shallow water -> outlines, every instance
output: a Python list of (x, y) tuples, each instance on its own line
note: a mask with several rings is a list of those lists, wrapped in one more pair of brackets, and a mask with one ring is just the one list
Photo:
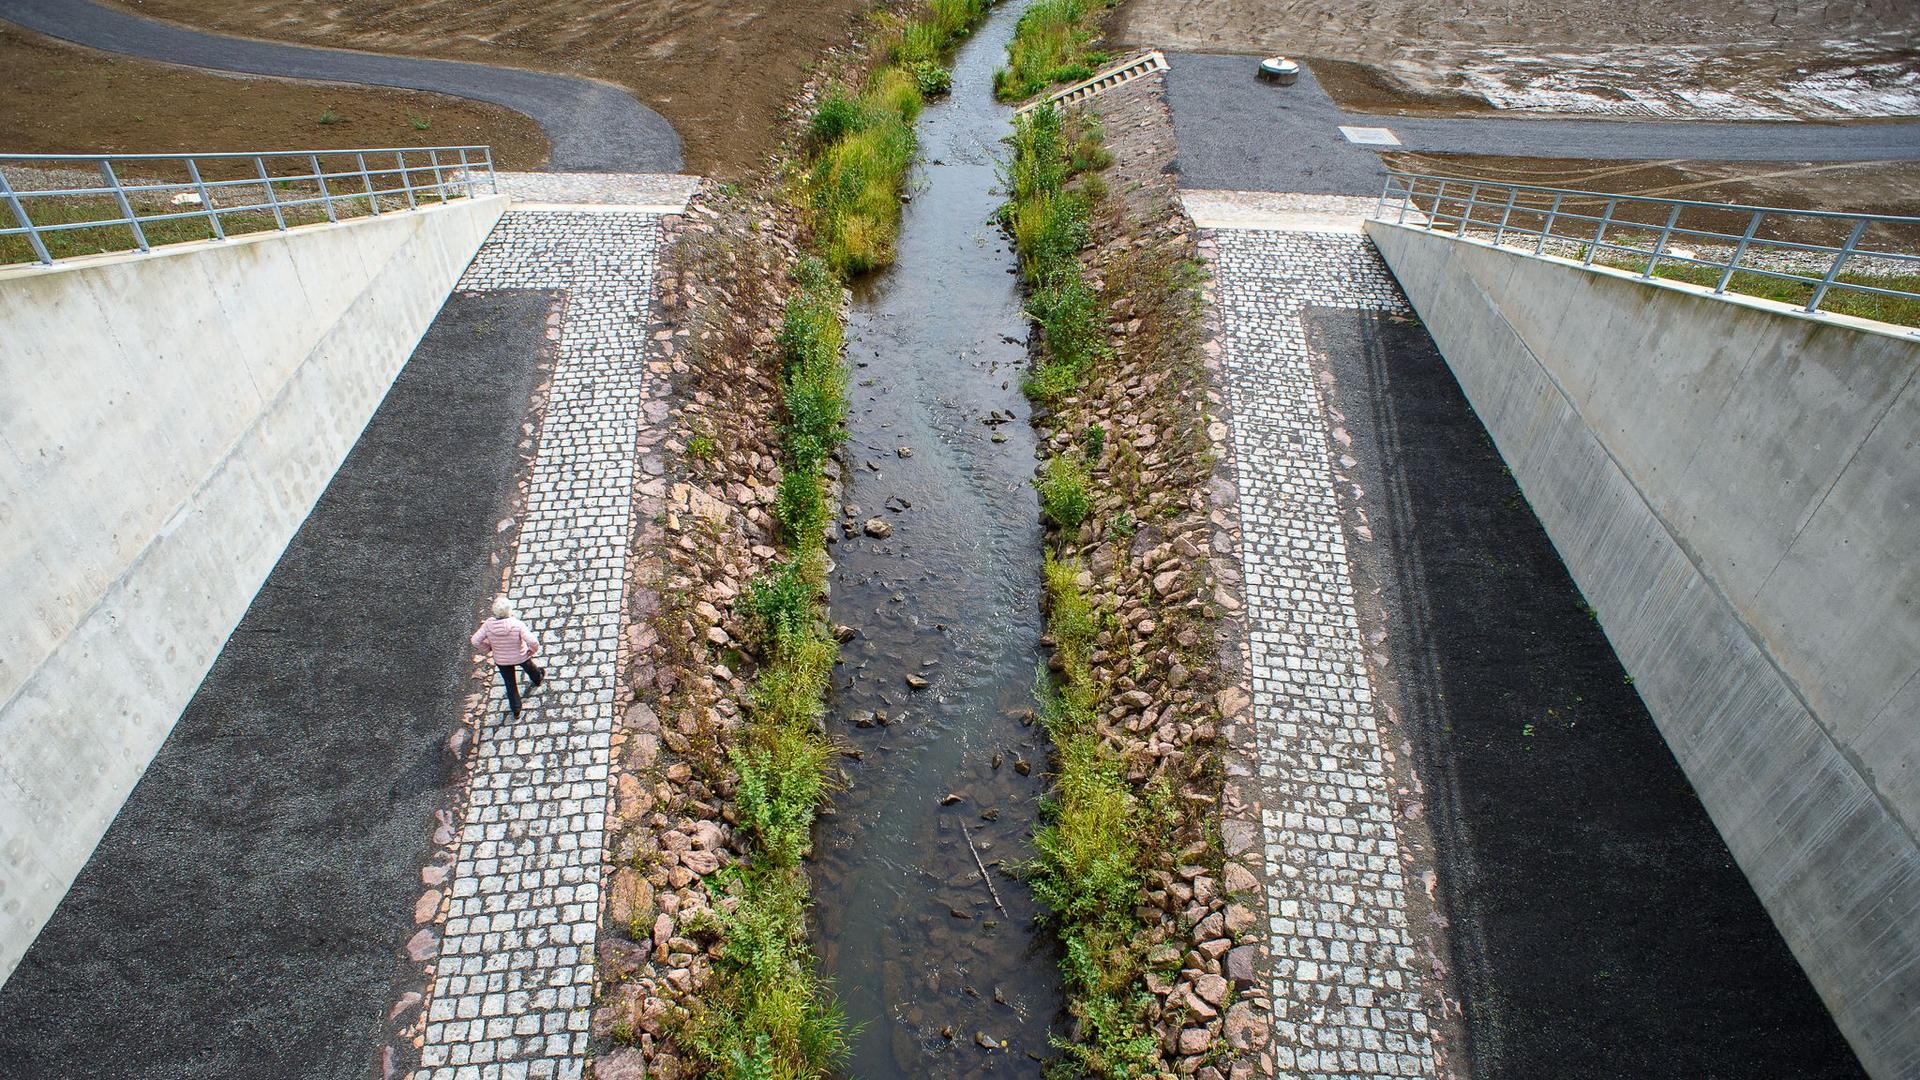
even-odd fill
[[(1033, 676), (1042, 662), (1038, 507), (1030, 484), (1036, 446), (1019, 386), (1027, 355), (1013, 251), (991, 218), (998, 205), (996, 161), (1011, 113), (991, 100), (991, 79), (1024, 2), (1002, 4), (955, 58), (952, 96), (926, 108), (919, 125), (921, 153), (894, 267), (858, 288), (849, 326), (852, 381), (845, 519), (856, 529), (875, 516), (892, 526), (890, 537), (842, 536), (833, 548), (832, 617), (859, 631), (843, 648), (827, 725), (851, 752), (843, 761), (845, 785), (818, 829), (814, 870), (819, 955), (851, 1019), (860, 1027), (849, 1073), (862, 1078), (1033, 1075), (1061, 1012), (1055, 944), (1034, 922), (1039, 907), (1004, 867), (1024, 857), (1045, 767), (1046, 737), (1031, 715)], [(994, 879), (989, 891), (974, 851)]]

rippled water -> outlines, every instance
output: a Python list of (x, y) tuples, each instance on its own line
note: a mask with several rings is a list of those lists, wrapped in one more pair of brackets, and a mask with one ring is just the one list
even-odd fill
[[(1013, 252), (991, 218), (998, 205), (996, 162), (1010, 112), (991, 101), (991, 78), (1023, 3), (1002, 4), (956, 58), (952, 97), (929, 106), (920, 120), (921, 157), (894, 267), (858, 289), (850, 323), (851, 400), (847, 521), (886, 520), (890, 537), (843, 536), (833, 549), (832, 614), (859, 634), (843, 646), (828, 727), (850, 750), (833, 812), (820, 824), (814, 869), (819, 954), (851, 1018), (861, 1027), (850, 1072), (862, 1078), (1033, 1075), (1061, 1012), (1055, 945), (1033, 922), (1038, 910), (1024, 886), (1000, 868), (1024, 857), (1045, 764), (1045, 736), (1031, 716), (1031, 687), (1040, 662), (1040, 523), (1031, 478), (1036, 446), (1019, 386), (1026, 356)], [(999, 902), (982, 879), (975, 852), (991, 873)]]

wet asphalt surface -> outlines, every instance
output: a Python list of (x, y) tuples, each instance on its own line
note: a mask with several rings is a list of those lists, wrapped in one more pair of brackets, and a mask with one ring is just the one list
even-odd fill
[(1334, 377), (1327, 399), (1351, 434), (1372, 542), (1348, 532), (1364, 634), (1384, 625), (1389, 664), (1378, 686), (1412, 736), (1440, 858), (1439, 878), (1455, 972), (1464, 995), (1473, 1076), (1482, 1080), (1749, 1080), (1860, 1077), (1864, 1074), (1713, 826), (1544, 533), (1420, 323), (1380, 313), (1319, 310), (1307, 319), (1312, 348)]
[(1339, 126), (1387, 127), (1400, 142), (1399, 150), (1496, 156), (1597, 159), (1676, 159), (1798, 162), (1920, 160), (1920, 123), (1825, 124), (1801, 122), (1665, 122), (1557, 119), (1519, 116), (1510, 119), (1374, 116), (1342, 112), (1305, 66), (1296, 84), (1280, 88), (1255, 78), (1259, 57), (1170, 52), (1167, 90), (1178, 141), (1179, 185), (1185, 188), (1377, 196), (1386, 176), (1374, 150), (1346, 141)]
[(287, 78), (373, 85), (443, 93), (500, 105), (526, 115), (539, 124), (551, 144), (550, 171), (676, 172), (683, 166), (680, 138), (666, 119), (614, 85), (577, 77), (471, 63), (308, 47), (203, 33), (84, 0), (0, 0), (0, 18), (46, 35), (104, 51), (208, 69)]
[(175, 728), (64, 899), (0, 994), (0, 1078), (361, 1080), (368, 1075), (409, 935), (436, 810), (452, 806), (455, 762), (446, 747), (472, 686), (466, 640), (499, 572), (492, 568), (517, 471), (519, 431), (533, 387), (550, 298), (534, 292), (451, 297), (237, 627)]

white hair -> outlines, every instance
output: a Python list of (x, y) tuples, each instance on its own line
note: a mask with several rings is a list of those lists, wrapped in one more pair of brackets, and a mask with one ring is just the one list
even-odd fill
[(513, 605), (509, 598), (502, 596), (494, 600), (492, 607), (492, 615), (497, 618), (510, 618), (513, 614)]

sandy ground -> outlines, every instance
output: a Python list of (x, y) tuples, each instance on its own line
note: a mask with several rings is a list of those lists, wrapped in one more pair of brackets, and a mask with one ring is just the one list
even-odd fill
[[(325, 149), (376, 146), (492, 144), (501, 167), (532, 170), (546, 163), (547, 141), (533, 121), (507, 109), (436, 94), (220, 75), (121, 57), (63, 43), (0, 24), (0, 151), (23, 153), (141, 153), (299, 148)], [(330, 111), (334, 122), (320, 122)]]
[(742, 176), (776, 145), (781, 111), (800, 86), (810, 65), (828, 48), (846, 41), (853, 19), (870, 5), (863, 0), (510, 0), (482, 4), (464, 0), (336, 0), (322, 5), (308, 0), (114, 0), (128, 10), (206, 30), (315, 45), (464, 60), (590, 76), (620, 84), (668, 118), (683, 135), (687, 171), (724, 177)]
[(1211, 52), (1281, 53), (1314, 59), (1322, 80), (1343, 106), (1364, 111), (1521, 111), (1717, 119), (1861, 118), (1920, 115), (1920, 5), (1907, 0), (1701, 0), (1679, 5), (1668, 0), (1124, 0), (1108, 25), (1116, 44)]

